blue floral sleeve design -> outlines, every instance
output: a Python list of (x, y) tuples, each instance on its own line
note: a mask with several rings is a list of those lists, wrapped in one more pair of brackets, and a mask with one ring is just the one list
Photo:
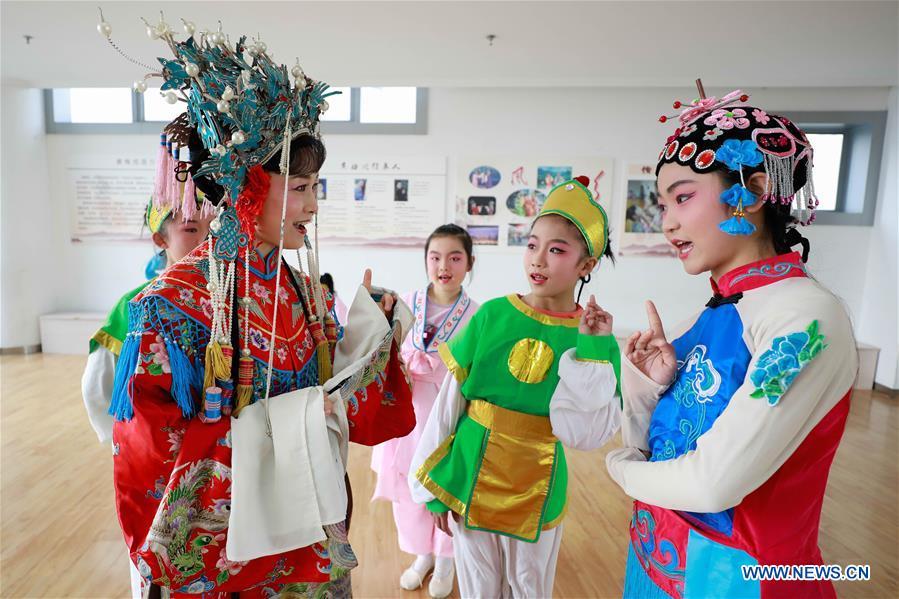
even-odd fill
[(772, 406), (776, 405), (803, 368), (827, 347), (824, 336), (819, 333), (818, 320), (813, 320), (805, 330), (775, 338), (771, 347), (762, 354), (749, 377), (756, 388), (749, 396), (753, 398), (767, 398), (768, 404)]

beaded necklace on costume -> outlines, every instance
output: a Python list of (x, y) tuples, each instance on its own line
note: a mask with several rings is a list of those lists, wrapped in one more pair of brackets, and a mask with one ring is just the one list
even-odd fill
[[(204, 410), (200, 418), (207, 422), (216, 422), (222, 415), (237, 414), (253, 401), (255, 365), (249, 346), (250, 334), (250, 252), (254, 251), (247, 236), (239, 232), (236, 214), (233, 207), (222, 212), (211, 227), (215, 242), (210, 244), (209, 257), (209, 290), (213, 313), (210, 341), (206, 351), (206, 369)], [(309, 277), (304, 276), (302, 253), (296, 250), (300, 275), (296, 290), (299, 301), (310, 308), (308, 316), (309, 331), (315, 342), (320, 384), (331, 377), (332, 368), (329, 345), (324, 331), (326, 303), (319, 279), (317, 232), (317, 217), (314, 224), (316, 241), (314, 249), (307, 235), (304, 239)], [(271, 428), (268, 401), (270, 397), (281, 285), (281, 256), (283, 252), (287, 197), (289, 187), (290, 131), (289, 125), (284, 135), (280, 171), (284, 179), (284, 187), (278, 249), (279, 262), (275, 282), (275, 297), (266, 370), (265, 394), (260, 400), (265, 402), (267, 434), (271, 434)], [(238, 380), (235, 394), (232, 375), (233, 349), (228, 341), (233, 322), (231, 303), (236, 285), (235, 261), (238, 256), (238, 248), (244, 248), (244, 283), (243, 296), (238, 302), (238, 309), (242, 308), (242, 344), (238, 364)]]

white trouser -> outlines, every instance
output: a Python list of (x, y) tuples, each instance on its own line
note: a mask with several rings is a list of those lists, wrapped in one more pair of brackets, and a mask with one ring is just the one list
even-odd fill
[(462, 523), (455, 523), (451, 513), (449, 519), (453, 537), (454, 554), (460, 593), (462, 599), (479, 598), (551, 599), (556, 567), (562, 536), (562, 525), (541, 532), (538, 542), (530, 543), (491, 533), (467, 529)]
[(143, 595), (141, 585), (141, 576), (135, 565), (129, 560), (129, 566), (131, 583), (132, 599), (141, 599)]

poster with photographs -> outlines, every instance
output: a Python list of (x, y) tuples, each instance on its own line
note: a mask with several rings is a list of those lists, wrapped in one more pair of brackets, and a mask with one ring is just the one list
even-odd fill
[(542, 207), (551, 188), (582, 174), (590, 179), (589, 188), (612, 219), (611, 206), (613, 160), (599, 157), (561, 158), (539, 160), (535, 159), (521, 160), (513, 158), (463, 158), (459, 160), (456, 185), (455, 222), (466, 228), (477, 245), (500, 248), (516, 248), (526, 245), (531, 223)]
[(155, 175), (155, 158), (151, 155), (95, 155), (81, 153), (67, 157), (66, 173), (69, 192), (74, 201), (71, 205), (71, 241), (76, 242), (107, 241), (136, 241), (150, 236), (143, 226), (146, 208), (153, 191)]
[(662, 215), (658, 201), (654, 166), (642, 164), (628, 164), (623, 189), (624, 202), (619, 219), (619, 233), (618, 254), (626, 256), (634, 255), (655, 256), (675, 256), (675, 250), (664, 237), (662, 226)]
[(319, 239), (323, 242), (391, 247), (420, 246), (435, 227), (443, 223), (445, 218), (446, 176), (446, 159), (441, 157), (385, 157), (372, 156), (359, 159), (329, 157), (320, 175), (318, 191), (319, 211)]

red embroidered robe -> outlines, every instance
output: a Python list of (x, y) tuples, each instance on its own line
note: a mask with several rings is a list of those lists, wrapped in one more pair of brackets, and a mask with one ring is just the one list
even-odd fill
[[(212, 313), (206, 284), (207, 252), (205, 243), (160, 276), (130, 303), (130, 330), (119, 365), (112, 408), (117, 417), (113, 433), (115, 490), (119, 519), (132, 559), (145, 579), (180, 593), (210, 593), (273, 589), (293, 582), (321, 583), (356, 565), (345, 535), (330, 529), (328, 542), (247, 562), (231, 562), (225, 553), (230, 505), (231, 440), (229, 416), (215, 423), (204, 423), (195, 415), (201, 410), (205, 347), (208, 341)], [(276, 250), (264, 258), (252, 251), (247, 274), (241, 257), (237, 260), (236, 281), (241, 298), (249, 275), (250, 317), (249, 348), (255, 363), (254, 402), (264, 395), (274, 303), (280, 302), (277, 318), (271, 397), (297, 389), (320, 384), (315, 339), (328, 338), (332, 358), (338, 330), (329, 316), (323, 326), (305, 315), (315, 313), (314, 306), (305, 306)], [(388, 361), (372, 382), (346, 399), (351, 441), (370, 446), (406, 434), (415, 426), (410, 387), (395, 343), (391, 344)], [(282, 269), (278, 298), (275, 289), (276, 271)], [(293, 271), (295, 281), (302, 285), (303, 274)], [(242, 335), (244, 310), (238, 309)]]

